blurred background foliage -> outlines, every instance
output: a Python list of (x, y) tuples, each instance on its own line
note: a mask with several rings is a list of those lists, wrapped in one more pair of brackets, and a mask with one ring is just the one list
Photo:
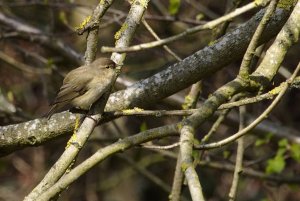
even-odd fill
[[(78, 66), (77, 62), (34, 40), (34, 34), (27, 39), (7, 24), (0, 22), (0, 125), (3, 126), (41, 117), (49, 110), (49, 104), (54, 97), (66, 72)], [(61, 200), (116, 201), (126, 200), (137, 201), (167, 200), (168, 195), (167, 190), (171, 185), (176, 162), (176, 149), (161, 151), (136, 148), (108, 159), (81, 178), (61, 195)], [(99, 1), (67, 0), (0, 0), (0, 12), (7, 17), (39, 29), (47, 37), (60, 40), (84, 56), (86, 35), (77, 35), (75, 30), (84, 19), (91, 14), (92, 10)], [(64, 150), (68, 137), (38, 147), (21, 150), (0, 159), (0, 200), (22, 200), (43, 176)], [(146, 20), (161, 38), (174, 35), (196, 25), (222, 16), (231, 0), (210, 1), (206, 0), (151, 0), (145, 15)], [(299, 177), (300, 146), (296, 143), (274, 137), (273, 133), (255, 134), (246, 138), (245, 166), (268, 175), (280, 175), (284, 177)], [(180, 117), (123, 117), (96, 129), (90, 141), (77, 158), (78, 163), (102, 147), (122, 137), (130, 135), (146, 129), (179, 121)], [(238, 192), (238, 200), (248, 201), (261, 200), (300, 200), (299, 183), (287, 184), (249, 177), (242, 177)], [(132, 82), (149, 76), (177, 61), (161, 47), (127, 54), (121, 77)], [(200, 166), (198, 170), (207, 200), (227, 200), (227, 195), (232, 179), (232, 171), (227, 171), (222, 168)], [(115, 34), (124, 20), (130, 7), (129, 2), (122, 0), (116, 0), (101, 22), (99, 36), (100, 40), (98, 46), (113, 46)], [(288, 93), (269, 118), (272, 122), (299, 130), (300, 112), (299, 102), (300, 98), (299, 91), (293, 90)], [(182, 59), (207, 45), (213, 40), (213, 30), (190, 35), (181, 40), (168, 44)], [(201, 99), (205, 99), (212, 92), (236, 76), (241, 61), (237, 61), (211, 76), (203, 80)], [(236, 146), (232, 144), (222, 149), (206, 152), (201, 156), (203, 160), (232, 165), (234, 164)], [(286, 73), (293, 69), (299, 61), (300, 46), (296, 45), (288, 54), (283, 64)], [(131, 44), (154, 41), (153, 37), (141, 23)], [(237, 126), (225, 122), (217, 131), (218, 136), (213, 139), (223, 138), (236, 131)], [(247, 112), (254, 117), (261, 113), (270, 102), (266, 101), (247, 107)], [(228, 31), (233, 29), (253, 16), (257, 9), (238, 17), (231, 22)], [(182, 105), (163, 101), (149, 107), (149, 109), (179, 109)], [(199, 139), (209, 131), (213, 121), (203, 125), (198, 131)], [(165, 187), (152, 181), (156, 176), (166, 183)], [(274, 80), (275, 86), (285, 79), (283, 73)], [(183, 100), (189, 89), (185, 89), (176, 95)], [(169, 139), (153, 143), (168, 144), (173, 141)], [(184, 188), (184, 194), (189, 200), (189, 193)], [(109, 56), (98, 51), (98, 56)], [(15, 65), (8, 62), (7, 58), (12, 59)], [(237, 111), (233, 109), (232, 114), (237, 116)], [(20, 63), (25, 64), (24, 68), (20, 68)], [(242, 1), (242, 6), (250, 1)], [(123, 88), (118, 85), (115, 90)], [(139, 169), (148, 171), (149, 175)]]

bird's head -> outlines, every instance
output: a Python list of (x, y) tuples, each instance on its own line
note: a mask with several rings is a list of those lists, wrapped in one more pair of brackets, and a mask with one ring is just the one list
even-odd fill
[(94, 66), (97, 68), (104, 69), (102, 68), (111, 69), (115, 69), (117, 65), (116, 64), (115, 62), (108, 58), (98, 58), (100, 59), (96, 59), (93, 63), (93, 67)]

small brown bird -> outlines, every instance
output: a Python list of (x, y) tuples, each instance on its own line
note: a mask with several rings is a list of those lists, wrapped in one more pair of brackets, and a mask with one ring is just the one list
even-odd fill
[(117, 75), (115, 70), (116, 66), (115, 62), (108, 58), (99, 58), (92, 63), (88, 65), (79, 67), (69, 72), (64, 78), (63, 83), (54, 101), (50, 110), (47, 115), (48, 119), (55, 113), (67, 107), (74, 107), (85, 110), (89, 110), (93, 103), (94, 103), (106, 92), (110, 89), (113, 78)]

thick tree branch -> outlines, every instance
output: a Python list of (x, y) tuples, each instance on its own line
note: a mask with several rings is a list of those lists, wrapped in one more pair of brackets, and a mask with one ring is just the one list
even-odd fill
[(203, 145), (196, 146), (197, 149), (209, 149), (218, 148), (232, 142), (241, 137), (245, 135), (250, 131), (257, 125), (266, 118), (267, 118), (269, 114), (279, 102), (285, 93), (287, 91), (288, 87), (296, 76), (300, 69), (300, 63), (299, 63), (291, 78), (284, 83), (282, 85), (281, 91), (275, 99), (263, 113), (250, 124), (246, 127), (233, 135), (223, 140), (216, 142)]
[[(219, 70), (228, 64), (240, 58), (243, 54), (259, 21), (263, 14), (263, 10), (254, 16), (253, 18), (230, 33), (218, 40), (215, 44), (198, 51), (194, 54), (162, 71), (123, 90), (115, 93), (111, 95), (106, 106), (106, 111), (113, 111), (136, 107), (143, 107), (158, 101), (178, 91), (187, 87), (201, 79)], [(74, 127), (74, 119), (75, 115), (71, 115), (67, 112), (52, 116), (52, 122), (48, 122), (42, 119), (38, 120), (34, 120), (20, 124), (0, 127), (0, 139), (1, 149), (6, 143), (8, 138), (16, 142), (15, 147), (18, 145), (19, 136), (28, 136), (28, 127), (35, 128), (30, 131), (30, 136), (38, 135), (40, 132), (37, 128), (46, 128), (42, 135), (50, 137), (42, 141), (57, 137), (71, 132)], [(289, 14), (289, 10), (277, 9), (275, 14), (271, 19), (262, 36), (260, 43), (266, 42), (276, 34), (287, 18)], [(25, 147), (33, 144), (37, 145), (41, 143), (22, 143)], [(8, 153), (12, 151), (5, 151), (8, 147), (4, 147), (4, 152)], [(16, 149), (10, 146), (10, 150)]]
[[(129, 87), (125, 90), (114, 93), (109, 99), (106, 110), (111, 111), (136, 107), (136, 106), (143, 107), (171, 95), (212, 74), (232, 62), (242, 57), (254, 32), (259, 21), (264, 13), (262, 10), (254, 17), (247, 22), (240, 26), (235, 30), (227, 34), (218, 40), (215, 44), (206, 47), (186, 58), (181, 62), (179, 62), (156, 74)], [(276, 34), (285, 21), (289, 14), (287, 10), (277, 9), (276, 13), (272, 18), (261, 38), (260, 44), (266, 42)]]

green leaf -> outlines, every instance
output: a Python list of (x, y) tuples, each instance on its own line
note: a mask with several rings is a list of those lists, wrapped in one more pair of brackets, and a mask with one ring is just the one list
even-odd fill
[(59, 14), (59, 19), (63, 24), (68, 25), (68, 22), (66, 14), (64, 11), (60, 11)]
[(261, 146), (270, 142), (270, 141), (273, 136), (273, 134), (271, 133), (267, 133), (264, 138), (260, 138), (256, 140), (255, 145), (255, 146), (259, 147), (257, 146)]
[(193, 150), (192, 155), (196, 164), (197, 164), (198, 161), (200, 161), (200, 153), (202, 153), (198, 150)]
[(290, 148), (291, 156), (291, 157), (298, 162), (300, 162), (300, 145), (295, 143), (294, 143), (290, 145), (292, 146)]
[(263, 145), (267, 143), (268, 142), (264, 139), (257, 139), (255, 142), (255, 146), (258, 147)]
[(200, 14), (197, 14), (195, 18), (196, 18), (197, 21), (203, 20), (202, 19), (206, 16), (202, 13), (198, 13)]
[(287, 147), (288, 146), (288, 142), (287, 139), (283, 139), (278, 142), (279, 147)]
[(201, 143), (202, 142), (197, 139), (195, 137), (193, 140), (194, 145), (200, 145)]
[(266, 0), (254, 0), (254, 1), (257, 7), (258, 6), (264, 6), (269, 2)]
[(228, 151), (223, 151), (223, 158), (225, 159), (229, 158), (231, 153)]
[(287, 151), (287, 150), (284, 146), (284, 148), (279, 148), (277, 151), (276, 156), (280, 156), (278, 155), (283, 156)]
[(285, 167), (285, 163), (286, 165), (283, 155), (279, 154), (281, 155), (276, 155), (273, 159), (269, 159), (267, 162), (266, 173), (268, 174), (277, 173), (281, 173)]
[(181, 1), (179, 0), (169, 0), (169, 7), (168, 9), (170, 14), (173, 15), (177, 14), (179, 10)]
[(140, 126), (140, 132), (146, 131), (148, 128), (146, 122), (143, 122)]

